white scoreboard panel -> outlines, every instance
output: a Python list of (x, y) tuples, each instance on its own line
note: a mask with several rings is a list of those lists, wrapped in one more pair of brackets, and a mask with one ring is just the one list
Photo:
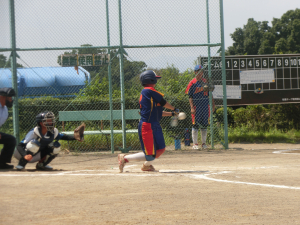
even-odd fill
[[(226, 80), (226, 86), (236, 85), (240, 85), (242, 90), (241, 99), (227, 99), (227, 105), (238, 105), (261, 104), (295, 103), (300, 101), (300, 54), (284, 54), (280, 55), (262, 55), (240, 56), (225, 56)], [(222, 84), (221, 73), (222, 65), (220, 57), (211, 58), (211, 63), (212, 79), (216, 86)], [(200, 62), (205, 67), (206, 75), (208, 71), (208, 57), (201, 57)]]

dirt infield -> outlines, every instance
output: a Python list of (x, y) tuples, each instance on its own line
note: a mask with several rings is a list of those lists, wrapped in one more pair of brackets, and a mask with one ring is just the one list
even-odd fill
[[(96, 156), (85, 154), (77, 156), (60, 156), (51, 164), (56, 170), (49, 172), (40, 172), (35, 170), (33, 164), (29, 164), (26, 171), (0, 171), (0, 224), (128, 224), (227, 224), (300, 224), (300, 144), (230, 144), (228, 150), (208, 150), (202, 151), (189, 149), (173, 151), (167, 151), (153, 164), (159, 172), (144, 172), (140, 171), (141, 163), (127, 164), (122, 174), (118, 173), (117, 154), (103, 153)], [(13, 164), (18, 164), (14, 159)]]

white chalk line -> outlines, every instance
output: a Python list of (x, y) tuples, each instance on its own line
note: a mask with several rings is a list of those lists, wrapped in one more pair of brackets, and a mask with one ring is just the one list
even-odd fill
[(193, 177), (197, 179), (204, 179), (218, 182), (231, 183), (238, 184), (242, 184), (258, 186), (268, 187), (277, 188), (292, 189), (296, 190), (300, 190), (300, 187), (295, 187), (283, 185), (279, 185), (265, 184), (249, 182), (235, 181), (226, 180), (211, 178), (210, 176), (209, 178), (207, 174), (193, 175), (195, 174), (188, 176)]
[(300, 151), (300, 149), (290, 149), (286, 150), (281, 150), (275, 151), (272, 153), (279, 154), (294, 154), (292, 155), (300, 154), (300, 153), (288, 153), (286, 152), (295, 151)]
[[(131, 176), (135, 177), (156, 176), (163, 176), (167, 175), (176, 176), (174, 175), (179, 174), (195, 179), (203, 179), (218, 182), (249, 185), (276, 188), (289, 189), (300, 190), (300, 187), (295, 187), (283, 185), (279, 185), (265, 184), (249, 182), (235, 181), (218, 179), (209, 177), (209, 175), (213, 175), (217, 174), (218, 175), (226, 173), (231, 173), (231, 171), (224, 171), (216, 173), (209, 173), (211, 171), (197, 170), (159, 170), (159, 173), (152, 172), (140, 173), (130, 173), (126, 172), (120, 173), (115, 173), (118, 168), (110, 170), (88, 170), (66, 171), (54, 173), (54, 171), (45, 173), (28, 173), (20, 171), (20, 172), (13, 174), (1, 174), (0, 172), (0, 177), (40, 177), (59, 176), (63, 176), (67, 175), (72, 176)], [(272, 152), (274, 153), (287, 154), (291, 153), (281, 153), (287, 151), (298, 150), (300, 149), (291, 149), (289, 150), (283, 150)], [(125, 168), (135, 167), (138, 165), (129, 165)], [(97, 172), (114, 172), (112, 173), (95, 173)], [(210, 174), (192, 174), (194, 173), (208, 173)], [(259, 169), (268, 168), (273, 168), (272, 167), (262, 167)], [(88, 172), (95, 172), (93, 173), (86, 173)]]

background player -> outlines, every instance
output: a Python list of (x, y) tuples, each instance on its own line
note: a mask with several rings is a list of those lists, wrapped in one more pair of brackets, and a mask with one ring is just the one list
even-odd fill
[[(206, 143), (207, 133), (207, 126), (209, 125), (210, 119), (209, 93), (209, 91), (204, 91), (203, 88), (207, 81), (203, 77), (203, 67), (200, 65), (196, 65), (194, 69), (195, 78), (190, 81), (186, 89), (185, 93), (188, 94), (192, 117), (192, 125), (193, 123), (192, 131), (193, 149), (198, 149), (198, 129), (200, 128), (201, 131), (202, 149), (206, 149), (207, 147)], [(215, 106), (214, 99), (212, 99), (213, 111), (215, 110)]]
[[(6, 163), (11, 163), (11, 159), (16, 145), (16, 140), (14, 136), (0, 132), (0, 144), (3, 144), (4, 146), (0, 154), (0, 169), (13, 169), (14, 167), (13, 165), (9, 165)], [(12, 107), (13, 103), (12, 97), (16, 95), (14, 89), (10, 88), (1, 88), (0, 91), (0, 127), (4, 124), (8, 117), (8, 108)]]
[[(162, 78), (156, 75), (153, 70), (148, 70), (141, 73), (140, 78), (141, 83), (144, 87), (141, 93), (139, 101), (141, 118), (138, 128), (139, 137), (141, 145), (143, 152), (128, 155), (122, 154), (118, 154), (119, 168), (120, 172), (123, 172), (123, 169), (126, 163), (134, 161), (145, 161), (142, 166), (141, 171), (156, 171), (152, 164), (152, 162), (155, 158), (159, 158), (163, 154), (165, 150), (165, 143), (163, 134), (162, 129), (159, 122), (162, 116), (171, 116), (179, 113), (179, 110), (174, 107), (167, 102), (164, 98), (164, 94), (163, 94), (154, 89), (157, 82), (157, 79)], [(163, 107), (172, 110), (172, 112), (163, 112)]]
[(28, 162), (31, 163), (38, 162), (36, 165), (36, 169), (41, 170), (52, 170), (53, 168), (48, 165), (58, 154), (60, 150), (60, 145), (59, 140), (76, 140), (74, 136), (59, 133), (57, 128), (55, 128), (55, 115), (50, 111), (44, 111), (46, 112), (39, 113), (36, 117), (37, 126), (28, 132), (23, 140), (18, 144), (17, 149), (14, 154), (14, 157), (18, 159), (20, 163), (15, 167), (19, 170), (23, 170)]

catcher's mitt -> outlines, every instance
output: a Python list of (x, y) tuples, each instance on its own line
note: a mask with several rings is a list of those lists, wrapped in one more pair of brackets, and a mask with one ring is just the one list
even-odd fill
[(86, 127), (85, 123), (82, 123), (81, 125), (77, 127), (74, 131), (74, 138), (79, 141), (83, 141), (84, 139), (84, 135), (85, 125)]

